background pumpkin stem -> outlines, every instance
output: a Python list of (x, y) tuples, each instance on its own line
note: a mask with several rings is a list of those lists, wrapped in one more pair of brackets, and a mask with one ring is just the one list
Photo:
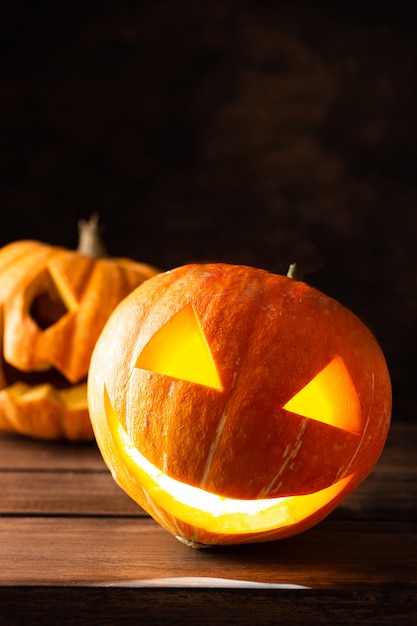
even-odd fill
[(291, 263), (289, 266), (287, 273), (287, 277), (289, 278), (296, 279), (297, 277), (297, 267), (296, 263)]
[(107, 253), (100, 236), (98, 224), (99, 219), (98, 214), (95, 213), (91, 215), (89, 222), (82, 219), (78, 221), (79, 235), (79, 241), (77, 251), (81, 254), (94, 258), (106, 257)]

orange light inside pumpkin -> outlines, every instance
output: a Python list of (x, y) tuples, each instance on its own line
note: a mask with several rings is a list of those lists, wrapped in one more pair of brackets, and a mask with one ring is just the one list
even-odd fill
[[(274, 498), (244, 500), (223, 497), (200, 488), (185, 484), (167, 475), (145, 458), (132, 442), (111, 405), (106, 389), (105, 400), (107, 420), (116, 446), (126, 465), (155, 503), (184, 522), (195, 523), (197, 517), (200, 527), (220, 533), (253, 532), (263, 532), (278, 525), (294, 524), (307, 517), (336, 497), (353, 478), (353, 474), (320, 491), (308, 495)], [(190, 303), (174, 315), (156, 332), (145, 346), (136, 362), (136, 367), (164, 375), (211, 387), (221, 391), (222, 387), (215, 363), (197, 315)], [(326, 424), (359, 432), (361, 422), (359, 401), (353, 384), (341, 357), (336, 357), (283, 407), (288, 411)]]
[(282, 407), (290, 412), (360, 435), (362, 424), (360, 403), (353, 382), (341, 357), (336, 357), (315, 377)]
[(208, 531), (223, 534), (250, 533), (265, 532), (280, 526), (293, 525), (304, 520), (337, 497), (354, 478), (355, 474), (351, 474), (323, 490), (307, 495), (278, 498), (243, 500), (222, 497), (171, 478), (151, 463), (139, 452), (121, 424), (119, 419), (111, 404), (106, 388), (104, 388), (105, 409), (109, 428), (116, 448), (125, 466), (141, 486), (152, 502), (178, 519), (191, 524), (196, 524)]
[(177, 313), (165, 324), (159, 330), (152, 338), (142, 351), (136, 363), (136, 367), (187, 381), (201, 384), (221, 390), (222, 386), (211, 352), (197, 316), (192, 306), (187, 305)]
[(390, 384), (384, 357), (372, 334), (355, 316), (332, 299), (305, 284), (255, 268), (219, 264), (182, 266), (153, 278), (136, 290), (115, 310), (95, 347), (89, 374), (89, 408), (98, 445), (116, 482), (165, 529), (194, 548), (202, 545), (248, 543), (288, 537), (309, 528), (328, 515), (367, 476), (380, 454), (388, 429), (391, 403)]
[[(160, 374), (222, 390), (220, 378), (215, 363), (197, 315), (190, 303), (178, 312), (156, 332), (142, 351), (136, 362), (136, 367)], [(335, 357), (327, 366), (283, 406), (285, 410), (359, 435), (362, 425), (360, 404), (353, 382), (341, 357)]]

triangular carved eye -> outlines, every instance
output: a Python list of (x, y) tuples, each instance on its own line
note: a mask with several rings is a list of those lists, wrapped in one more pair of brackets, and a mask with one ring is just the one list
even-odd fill
[(221, 390), (222, 386), (212, 355), (197, 315), (191, 304), (187, 305), (170, 319), (154, 334), (137, 359), (136, 367), (175, 378), (204, 385)]
[(47, 267), (44, 273), (40, 276), (38, 286), (38, 292), (33, 299), (30, 308), (30, 315), (42, 331), (48, 328), (57, 322), (69, 311), (76, 311), (79, 307), (78, 303), (72, 290), (67, 280), (56, 268), (51, 262)]
[(360, 403), (355, 388), (348, 371), (341, 357), (336, 357), (294, 396), (284, 405), (284, 409), (293, 413), (358, 434), (360, 433), (362, 424)]

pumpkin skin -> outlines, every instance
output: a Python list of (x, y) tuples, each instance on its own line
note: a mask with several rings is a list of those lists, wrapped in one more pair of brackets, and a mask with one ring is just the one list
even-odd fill
[(93, 258), (85, 254), (31, 240), (14, 241), (0, 249), (0, 430), (42, 439), (90, 440), (94, 438), (87, 406), (87, 376), (92, 350), (103, 327), (113, 309), (128, 293), (157, 272), (156, 268), (127, 259), (107, 258)]
[(305, 531), (325, 517), (365, 479), (378, 459), (387, 437), (391, 414), (391, 383), (384, 355), (371, 331), (351, 312), (331, 298), (300, 281), (255, 268), (217, 263), (188, 265), (157, 275), (132, 292), (112, 313), (94, 349), (89, 372), (88, 397), (91, 420), (100, 451), (116, 482), (165, 529), (192, 547), (274, 540)]

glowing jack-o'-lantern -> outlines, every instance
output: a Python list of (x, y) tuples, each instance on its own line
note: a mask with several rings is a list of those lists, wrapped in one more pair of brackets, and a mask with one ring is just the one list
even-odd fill
[(153, 277), (127, 297), (113, 312), (94, 349), (89, 374), (89, 405), (93, 428), (101, 452), (117, 483), (170, 533), (192, 546), (263, 541), (289, 536), (307, 529), (321, 520), (364, 480), (378, 459), (386, 438), (391, 416), (391, 386), (385, 359), (372, 333), (353, 313), (322, 293), (297, 280), (250, 267), (221, 264), (193, 265), (178, 268)]
[(99, 258), (92, 256), (97, 246), (97, 219), (95, 215), (90, 222), (83, 222), (79, 250), (72, 251), (34, 241), (17, 241), (4, 246), (0, 251), (0, 430), (46, 439), (90, 440), (94, 438), (87, 406), (87, 374), (93, 347), (106, 321), (116, 305), (130, 292), (148, 278), (156, 273), (156, 269), (129, 259)]

